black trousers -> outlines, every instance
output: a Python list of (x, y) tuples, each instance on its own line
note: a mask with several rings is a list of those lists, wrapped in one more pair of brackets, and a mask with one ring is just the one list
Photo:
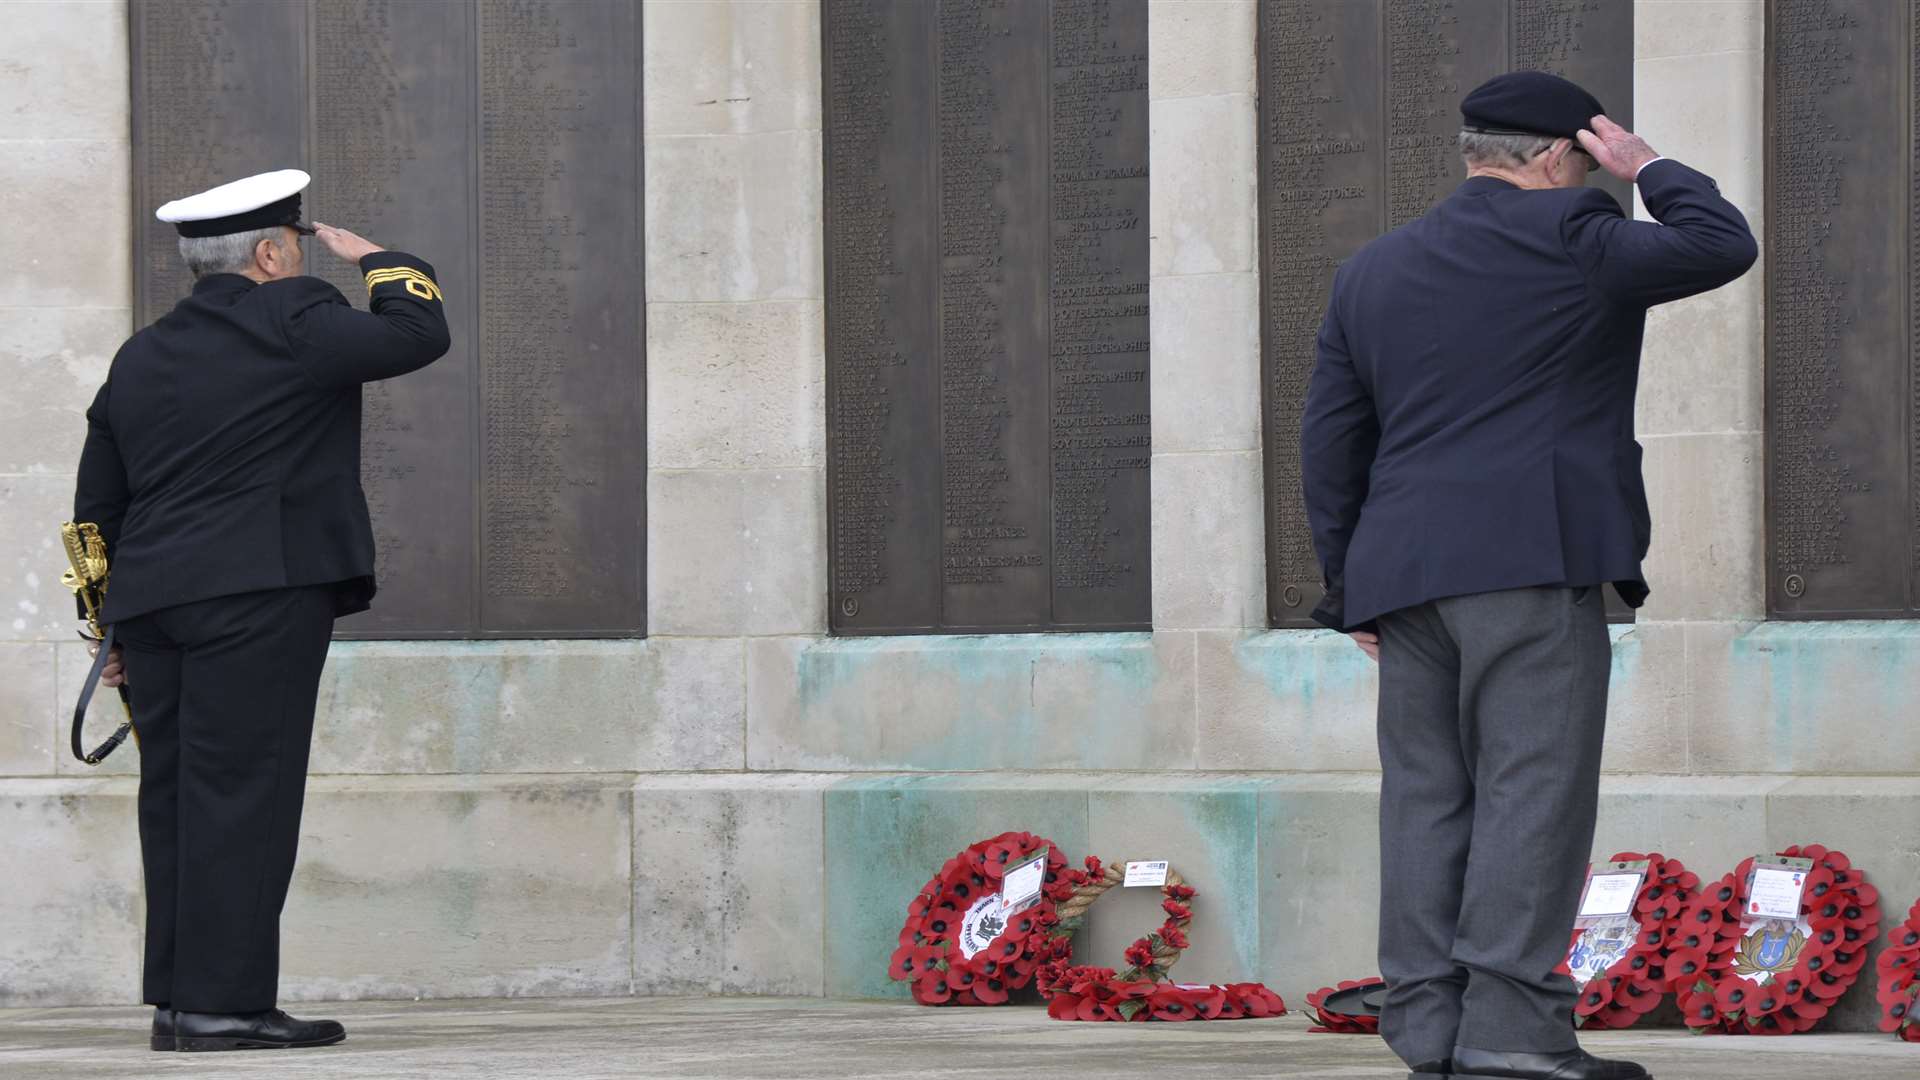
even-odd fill
[(147, 917), (143, 991), (145, 1002), (187, 1011), (230, 1013), (270, 1009), (277, 1003), (279, 922), (295, 862), (317, 691), (336, 611), (333, 586), (282, 589), (210, 599), (137, 616), (118, 625), (140, 747), (139, 825), (146, 883)]

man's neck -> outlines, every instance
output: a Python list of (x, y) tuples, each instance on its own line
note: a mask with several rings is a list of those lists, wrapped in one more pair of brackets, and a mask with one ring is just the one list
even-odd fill
[(1526, 190), (1543, 190), (1554, 186), (1543, 177), (1531, 171), (1512, 170), (1496, 166), (1477, 166), (1468, 168), (1468, 178), (1487, 177), (1500, 180)]

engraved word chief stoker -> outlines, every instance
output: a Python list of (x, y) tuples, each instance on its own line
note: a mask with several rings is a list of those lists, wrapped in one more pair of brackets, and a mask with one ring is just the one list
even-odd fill
[[(375, 593), (373, 533), (360, 482), (361, 386), (423, 368), (447, 352), (450, 342), (441, 289), (430, 264), (340, 229), (299, 220), (307, 173), (285, 169), (240, 179), (160, 207), (156, 216), (178, 229), (180, 254), (196, 279), (189, 297), (123, 344), (86, 415), (89, 428), (78, 470), (74, 522), (96, 526), (112, 568), (99, 615), (119, 636), (100, 682), (129, 689), (140, 748), (139, 824), (147, 900), (143, 996), (154, 1008), (154, 1050), (215, 1050), (328, 1045), (346, 1034), (335, 1021), (299, 1021), (278, 1010), (279, 923), (295, 860), (318, 686), (335, 618), (368, 609)], [(364, 273), (369, 311), (356, 310), (332, 284), (305, 274), (301, 239), (309, 234)]]

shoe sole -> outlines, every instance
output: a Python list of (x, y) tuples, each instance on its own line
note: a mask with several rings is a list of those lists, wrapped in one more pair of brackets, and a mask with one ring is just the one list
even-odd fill
[[(1465, 1073), (1456, 1072), (1443, 1075), (1439, 1074), (1423, 1073), (1410, 1075), (1410, 1080), (1513, 1080), (1512, 1077), (1489, 1074)], [(1639, 1076), (1632, 1080), (1654, 1080), (1652, 1074), (1644, 1073)]]
[(201, 1038), (183, 1037), (171, 1039), (156, 1036), (151, 1040), (154, 1051), (209, 1052), (255, 1050), (274, 1050), (323, 1047), (337, 1044), (347, 1037), (343, 1033), (333, 1037), (315, 1040), (283, 1042), (241, 1038)]

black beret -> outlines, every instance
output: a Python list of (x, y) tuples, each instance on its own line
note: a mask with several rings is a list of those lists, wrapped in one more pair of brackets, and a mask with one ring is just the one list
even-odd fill
[(1538, 135), (1571, 139), (1588, 126), (1594, 116), (1604, 114), (1604, 108), (1594, 96), (1571, 81), (1545, 72), (1523, 71), (1495, 76), (1469, 93), (1460, 105), (1465, 130), (1481, 133)]

